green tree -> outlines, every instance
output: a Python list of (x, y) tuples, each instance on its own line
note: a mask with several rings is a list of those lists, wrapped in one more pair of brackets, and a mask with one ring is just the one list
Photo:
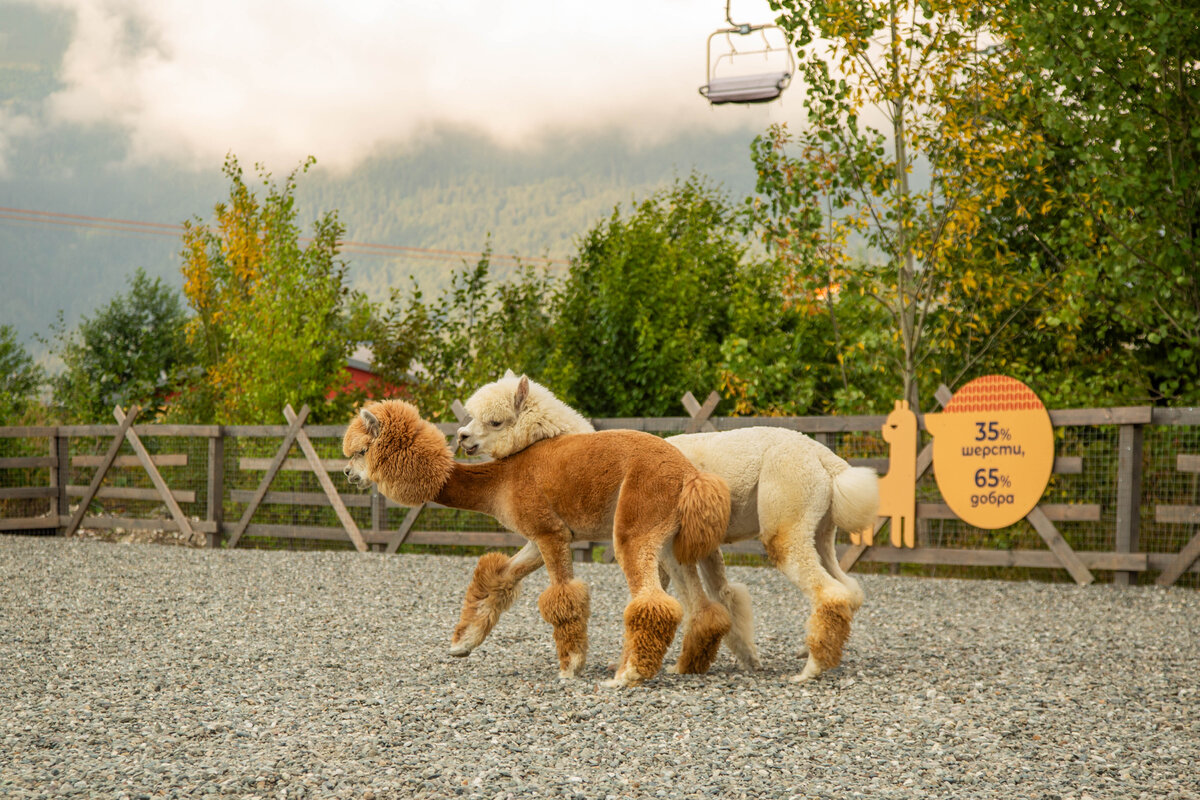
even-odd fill
[[(876, 300), (889, 316), (889, 337), (873, 355), (899, 379), (893, 390), (915, 406), (942, 381), (952, 383), (982, 364), (997, 338), (1037, 324), (1038, 298), (1057, 284), (1032, 261), (988, 239), (980, 219), (1007, 196), (1012, 175), (1035, 173), (1043, 152), (1038, 137), (1016, 125), (1013, 114), (1001, 115), (1011, 98), (987, 52), (986, 8), (963, 0), (778, 1), (771, 5), (783, 12), (778, 22), (791, 33), (799, 52), (809, 127), (795, 137), (778, 126), (755, 143), (754, 157), (759, 174), (758, 197), (752, 208), (768, 249), (793, 267), (796, 295), (859, 292)], [(829, 303), (828, 312), (842, 358), (868, 341), (838, 321), (838, 308), (857, 309), (857, 303)]]
[(546, 273), (524, 265), (506, 280), (498, 280), (492, 273), (489, 245), (475, 266), (453, 274), (450, 284), (433, 303), (427, 303), (416, 280), (408, 291), (393, 290), (389, 302), (375, 313), (370, 335), (374, 366), (380, 385), (373, 388), (377, 397), (389, 387), (402, 387), (429, 419), (455, 419), (449, 409), (455, 399), (465, 400), (478, 386), (496, 379), (508, 368), (540, 380), (544, 376), (551, 353), (552, 306), (556, 282)]
[(743, 283), (747, 246), (736, 215), (726, 200), (695, 175), (637, 204), (624, 216), (618, 206), (609, 218), (598, 223), (582, 239), (555, 307), (555, 353), (547, 374), (552, 386), (581, 411), (598, 416), (666, 415), (679, 413), (679, 399), (687, 390), (701, 395), (720, 386), (721, 345), (734, 331), (734, 306), (730, 300)]
[(63, 361), (64, 371), (52, 379), (54, 400), (66, 420), (82, 423), (111, 421), (114, 405), (143, 407), (145, 419), (161, 414), (172, 394), (178, 391), (184, 371), (193, 363), (185, 335), (186, 315), (178, 293), (158, 278), (151, 280), (141, 268), (130, 277), (128, 291), (115, 297), (89, 317), (84, 316), (74, 331), (66, 331), (60, 318), (54, 329), (55, 335), (52, 351)]
[(316, 219), (310, 241), (302, 246), (295, 199), (297, 172), (305, 172), (316, 160), (311, 158), (277, 186), (260, 166), (259, 171), (266, 195), (261, 198), (248, 186), (235, 156), (227, 157), (223, 172), (232, 184), (228, 201), (217, 205), (211, 227), (198, 218), (185, 224), (183, 258), (184, 292), (194, 313), (188, 329), (190, 343), (196, 348), (202, 371), (180, 399), (178, 414), (191, 420), (249, 424), (279, 422), (284, 404), (313, 406), (313, 419), (342, 419), (353, 397), (339, 393), (331, 402), (326, 396), (344, 383), (344, 364), (360, 337), (365, 318), (365, 300), (348, 292), (345, 262), (338, 257), (338, 243), (344, 232), (335, 211)]
[(1026, 96), (1055, 155), (1050, 176), (1065, 197), (1052, 225), (1046, 225), (1041, 237), (1065, 268), (1070, 289), (1085, 302), (1063, 309), (1063, 314), (1084, 318), (1098, 309), (1110, 319), (1101, 325), (1102, 342), (1117, 341), (1111, 352), (1136, 356), (1153, 399), (1200, 403), (1200, 59), (1200, 7), (1193, 3), (1152, 0), (1107, 0), (1086, 4), (1058, 2), (1004, 4), (996, 24), (1004, 34), (1003, 54), (1013, 91)]
[[(1088, 283), (1104, 280), (1094, 269), (1093, 253), (1100, 245), (1094, 229), (1088, 237), (1071, 221), (1077, 212), (1060, 178), (1074, 157), (1047, 135), (1047, 158), (1040, 170), (1013, 179), (1010, 194), (980, 217), (985, 239), (1002, 244), (1007, 251), (1020, 255), (1060, 282), (1059, 290), (1045, 295), (1035, 311), (1024, 318), (991, 343), (981, 369), (1011, 375), (1036, 388), (1043, 401), (1052, 407), (1077, 407), (1145, 404), (1151, 395), (1149, 382), (1136, 349), (1129, 347), (1124, 324), (1105, 298), (1103, 288)], [(1017, 93), (1018, 117), (1028, 126), (1039, 127), (1038, 99), (1026, 90)], [(959, 308), (971, 308), (965, 298), (953, 298), (950, 303)], [(1014, 86), (1022, 85), (1015, 76), (1008, 81)]]
[[(730, 298), (734, 332), (721, 343), (721, 391), (731, 403), (722, 406), (727, 413), (751, 415), (809, 415), (829, 413), (859, 413), (872, 407), (871, 398), (886, 398), (892, 376), (875, 356), (888, 341), (886, 315), (878, 304), (840, 286), (816, 294), (793, 293), (793, 273), (785, 266), (773, 261), (747, 271)], [(853, 344), (843, 347), (843, 339), (853, 339)]]
[(45, 374), (18, 340), (14, 328), (9, 325), (0, 325), (0, 425), (14, 425), (35, 401), (39, 390), (45, 380)]

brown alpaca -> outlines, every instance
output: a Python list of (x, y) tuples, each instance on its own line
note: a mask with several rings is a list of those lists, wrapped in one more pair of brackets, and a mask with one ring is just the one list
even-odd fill
[(443, 435), (408, 403), (392, 400), (368, 404), (349, 424), (342, 444), (351, 481), (375, 483), (384, 495), (406, 506), (431, 501), (447, 506), (489, 514), (536, 546), (537, 564), (526, 564), (520, 556), (489, 555), (480, 561), (452, 640), (454, 655), (466, 655), (479, 644), (515, 598), (519, 580), (545, 561), (552, 583), (539, 599), (539, 612), (553, 626), (561, 677), (578, 676), (587, 652), (588, 587), (572, 577), (571, 539), (611, 539), (632, 596), (624, 612), (625, 644), (611, 686), (628, 686), (656, 675), (685, 609), (663, 589), (659, 574), (659, 554), (669, 539), (680, 563), (683, 583), (696, 590), (684, 592), (688, 618), (708, 621), (688, 631), (677, 671), (703, 671), (711, 661), (730, 622), (724, 609), (704, 597), (695, 563), (719, 546), (730, 516), (729, 489), (722, 478), (699, 471), (672, 446), (651, 435), (630, 430), (563, 436), (541, 442), (507, 458), (480, 464), (456, 463)]

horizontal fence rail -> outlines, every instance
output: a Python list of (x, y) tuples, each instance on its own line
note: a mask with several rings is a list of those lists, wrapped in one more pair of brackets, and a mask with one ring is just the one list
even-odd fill
[[(346, 462), (339, 451), (345, 426), (307, 424), (308, 409), (287, 408), (281, 425), (160, 425), (137, 420), (137, 409), (114, 409), (114, 424), (0, 428), (0, 530), (73, 535), (77, 530), (164, 531), (205, 546), (350, 546), (394, 553), (403, 545), (518, 547), (525, 541), (489, 517), (430, 504), (409, 510), (377, 494), (355, 491), (340, 473)], [(1131, 407), (1050, 410), (1056, 453), (1050, 484), (1029, 518), (1003, 530), (985, 531), (964, 524), (939, 495), (927, 455), (918, 458), (915, 548), (840, 543), (837, 550), (845, 568), (862, 563), (1066, 571), (1078, 583), (1090, 583), (1100, 571), (1116, 585), (1152, 578), (1158, 583), (1200, 586), (1200, 408)], [(809, 434), (851, 462), (888, 473), (889, 450), (880, 433), (886, 416), (766, 417), (714, 417), (718, 396), (713, 392), (702, 405), (689, 392), (682, 400), (687, 417), (593, 419), (595, 429), (635, 429), (659, 435), (763, 426), (781, 427)], [(611, 548), (598, 541), (574, 542), (577, 559), (611, 560)], [(758, 540), (723, 546), (728, 554), (764, 555)], [(437, 425), (447, 437), (455, 435), (457, 422)], [(920, 414), (921, 445), (931, 441)], [(876, 533), (888, 523), (880, 517)]]

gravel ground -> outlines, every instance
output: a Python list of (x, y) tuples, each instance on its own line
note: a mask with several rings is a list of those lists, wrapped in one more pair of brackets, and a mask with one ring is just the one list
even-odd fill
[(617, 567), (588, 564), (577, 571), (592, 587), (591, 664), (580, 681), (558, 681), (549, 627), (537, 615), (536, 597), (546, 584), (544, 571), (528, 579), (524, 594), (485, 644), (465, 661), (445, 655), (474, 559), (322, 552), (210, 551), (151, 545), (4, 536), (0, 546), (0, 797), (441, 797), (988, 798), (1196, 798), (1200, 789), (1200, 592), (865, 576), (867, 604), (856, 620), (843, 665), (809, 685), (787, 682), (799, 669), (805, 604), (776, 570), (732, 567), (754, 596), (763, 671), (748, 675), (724, 652), (708, 676), (661, 675), (642, 688), (615, 692), (598, 686), (619, 649), (625, 585)]

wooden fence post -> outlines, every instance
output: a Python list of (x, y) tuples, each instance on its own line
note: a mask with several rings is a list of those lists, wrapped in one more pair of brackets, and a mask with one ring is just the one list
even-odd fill
[(62, 535), (66, 534), (65, 520), (70, 513), (69, 498), (66, 490), (70, 480), (69, 437), (61, 434), (61, 429), (56, 427), (55, 432), (50, 441), (50, 456), (55, 459), (55, 464), (51, 467), (49, 485), (58, 491), (51, 501), (51, 512), (58, 520), (56, 527), (56, 534)]
[(404, 519), (398, 529), (389, 539), (385, 552), (388, 554), (393, 554), (397, 552), (399, 547), (404, 543), (420, 515), (428, 505), (428, 503), (422, 503), (421, 505), (410, 508)]
[(220, 547), (222, 536), (221, 528), (224, 522), (224, 429), (219, 425), (215, 434), (208, 439), (207, 497), (206, 520), (215, 524), (215, 530), (207, 534), (207, 547), (212, 548)]
[(311, 408), (305, 403), (296, 417), (292, 419), (281, 444), (263, 476), (256, 491), (226, 544), (230, 548), (235, 547), (248, 526), (253, 515), (261, 503), (296, 440), (298, 434), (309, 414)]
[[(320, 457), (304, 429), (302, 425), (295, 437), (308, 461), (314, 474), (330, 502), (337, 516), (359, 552), (366, 552), (368, 547), (358, 528), (321, 462)], [(290, 424), (298, 419), (289, 402), (284, 408), (284, 416)]]
[[(1158, 586), (1170, 586), (1183, 575), (1200, 556), (1200, 532), (1196, 532), (1190, 539), (1170, 561), (1156, 580)], [(1156, 511), (1156, 518), (1158, 522), (1181, 523), (1192, 525), (1200, 524), (1200, 506), (1180, 506), (1158, 505)], [(1200, 473), (1200, 456), (1188, 454), (1177, 454), (1177, 468), (1180, 472)]]
[[(149, 475), (154, 486), (170, 512), (182, 535), (189, 541), (193, 536), (193, 531), (189, 521), (176, 500), (171, 490), (162, 477), (152, 458), (132, 426), (125, 427), (124, 437), (130, 442), (139, 460)], [(127, 418), (126, 414), (119, 405), (114, 407), (114, 416), (118, 422), (123, 424)]]
[(716, 430), (715, 426), (708, 420), (718, 404), (721, 396), (715, 391), (711, 392), (702, 406), (689, 390), (681, 399), (685, 409), (692, 418), (685, 428), (684, 433), (694, 433), (702, 431), (711, 432)]
[[(371, 490), (370, 501), (371, 527), (374, 538), (378, 539), (386, 527), (386, 499), (379, 490), (377, 486), (373, 486)], [(381, 551), (385, 549), (386, 543), (376, 542), (371, 545), (371, 550)]]
[(133, 405), (120, 421), (117, 431), (105, 455), (97, 467), (94, 475), (75, 512), (71, 517), (61, 535), (70, 536), (77, 530), (90, 504), (95, 497), (102, 481), (114, 462), (127, 434), (140, 411), (139, 407)]
[[(1143, 426), (1139, 424), (1123, 424), (1119, 430), (1117, 498), (1115, 542), (1115, 551), (1119, 553), (1131, 553), (1139, 550), (1141, 492), (1143, 451)], [(1136, 582), (1137, 572), (1116, 571), (1112, 583), (1119, 585), (1129, 585)]]

